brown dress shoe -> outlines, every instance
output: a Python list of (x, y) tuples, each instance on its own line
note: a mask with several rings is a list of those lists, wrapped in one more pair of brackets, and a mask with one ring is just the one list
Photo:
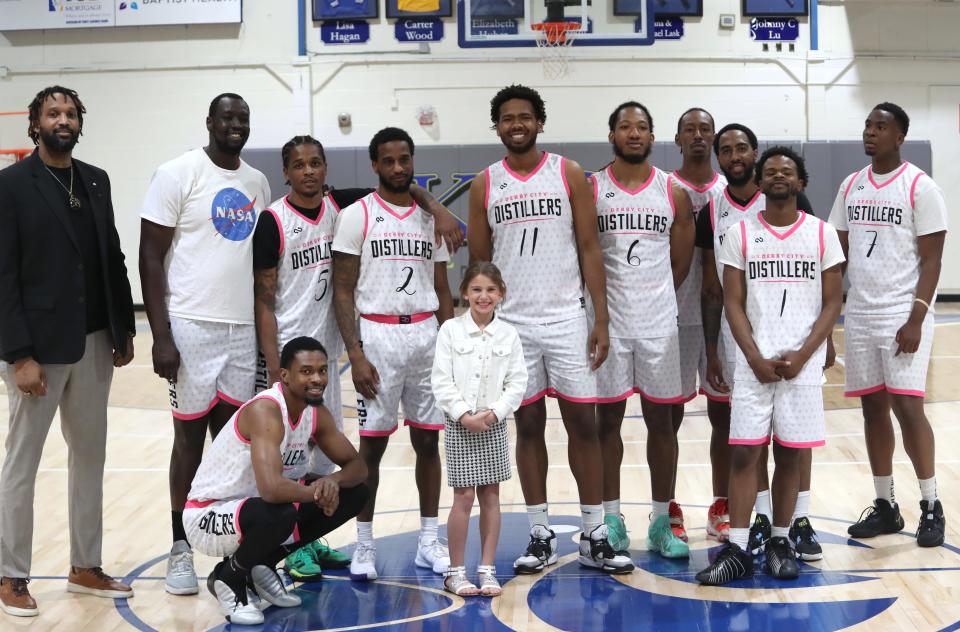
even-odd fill
[(71, 567), (67, 587), (68, 592), (83, 593), (108, 598), (131, 598), (134, 594), (132, 588), (116, 580), (102, 571), (101, 567), (83, 568)]
[(30, 579), (24, 578), (1, 577), (0, 582), (0, 608), (6, 613), (14, 616), (27, 617), (38, 616), (37, 604), (30, 594), (27, 585)]

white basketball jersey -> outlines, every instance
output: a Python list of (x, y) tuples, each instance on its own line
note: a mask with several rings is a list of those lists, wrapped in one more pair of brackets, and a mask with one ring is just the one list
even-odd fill
[[(946, 211), (937, 187), (922, 170), (910, 163), (905, 163), (885, 182), (877, 183), (869, 166), (849, 177), (842, 186), (843, 196), (842, 209), (835, 207), (830, 220), (841, 230), (848, 230), (849, 250), (847, 273), (850, 285), (846, 305), (846, 313), (896, 314), (909, 312), (912, 308), (919, 276), (918, 236), (946, 229)], [(917, 205), (920, 188), (929, 190), (930, 186), (936, 189), (938, 204), (921, 210)], [(845, 227), (834, 215), (845, 211)]]
[[(721, 249), (726, 232), (732, 226), (749, 217), (753, 217), (756, 213), (765, 208), (765, 196), (759, 189), (753, 197), (743, 207), (731, 197), (726, 186), (722, 194), (713, 198), (709, 202), (710, 219), (713, 232), (714, 255), (717, 273), (722, 287), (723, 281), (724, 265), (721, 261)], [(720, 339), (724, 362), (732, 363), (736, 361), (737, 345), (727, 320), (724, 315), (721, 319)]]
[(437, 247), (434, 241), (434, 220), (415, 204), (410, 207), (398, 207), (387, 202), (374, 192), (355, 203), (361, 206), (366, 219), (361, 254), (360, 273), (355, 293), (357, 311), (362, 314), (405, 315), (436, 311), (440, 305), (434, 283), (434, 264), (449, 260), (444, 246)]
[(218, 435), (204, 456), (192, 483), (188, 498), (195, 501), (216, 500), (227, 500), (260, 496), (257, 486), (250, 453), (250, 442), (241, 435), (237, 426), (240, 413), (254, 401), (268, 399), (276, 403), (280, 410), (285, 434), (280, 447), (284, 478), (297, 481), (306, 475), (310, 460), (310, 449), (307, 443), (316, 430), (316, 408), (307, 406), (295, 426), (291, 421), (282, 392), (283, 386), (278, 382), (241, 406)]
[(486, 168), (485, 208), (492, 234), (493, 262), (501, 271), (508, 291), (499, 311), (503, 319), (516, 323), (548, 323), (571, 319), (583, 313), (584, 302), (569, 187), (564, 170), (565, 158), (545, 151), (539, 165), (525, 176), (515, 173), (507, 164), (505, 159)]
[(331, 250), (338, 207), (331, 197), (324, 197), (318, 217), (314, 221), (302, 215), (289, 204), (286, 195), (265, 210), (273, 214), (280, 233), (280, 254), (277, 267), (278, 287), (276, 302), (276, 314), (279, 348), (297, 336), (311, 336), (323, 344), (331, 358), (339, 357), (343, 350), (343, 345), (332, 309), (332, 265)]
[[(702, 267), (701, 263), (702, 249), (694, 248), (693, 258), (688, 275), (676, 292), (679, 315), (678, 319), (680, 325), (700, 325), (702, 321), (700, 305), (700, 296), (702, 288)], [(672, 180), (686, 191), (691, 201), (695, 221), (701, 210), (712, 199), (720, 194), (727, 184), (726, 178), (716, 171), (713, 180), (702, 186), (697, 186), (681, 178), (676, 171), (672, 175)]]
[(616, 180), (611, 167), (591, 176), (597, 210), (599, 235), (605, 266), (610, 336), (621, 338), (650, 338), (670, 335), (677, 327), (677, 310), (670, 256), (670, 233), (675, 214), (671, 193), (671, 176), (653, 166), (647, 180), (637, 190), (629, 190)]
[[(802, 347), (822, 309), (822, 264), (824, 252), (824, 230), (828, 229), (826, 223), (814, 216), (801, 212), (798, 221), (789, 227), (774, 227), (769, 225), (759, 212), (739, 223), (746, 284), (746, 312), (756, 344), (764, 358), (773, 358)], [(820, 385), (826, 350), (825, 341), (792, 382), (799, 384)], [(742, 352), (738, 348), (736, 378), (757, 381)]]

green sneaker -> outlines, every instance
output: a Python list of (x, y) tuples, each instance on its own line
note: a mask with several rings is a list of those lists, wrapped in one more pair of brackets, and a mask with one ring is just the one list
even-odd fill
[(302, 582), (315, 581), (322, 579), (322, 568), (316, 557), (314, 550), (315, 543), (311, 543), (300, 548), (289, 555), (285, 559), (285, 567), (287, 572), (294, 580)]
[(629, 551), (630, 541), (627, 532), (622, 514), (618, 515), (608, 514), (604, 516), (604, 523), (608, 528), (608, 541), (611, 547), (615, 551)]
[(351, 557), (337, 550), (330, 547), (322, 540), (317, 540), (311, 546), (313, 549), (315, 558), (323, 570), (347, 568), (351, 563)]
[(664, 515), (656, 518), (650, 525), (648, 532), (648, 550), (658, 552), (662, 557), (669, 558), (684, 558), (689, 557), (689, 549), (687, 544), (673, 534), (668, 515)]

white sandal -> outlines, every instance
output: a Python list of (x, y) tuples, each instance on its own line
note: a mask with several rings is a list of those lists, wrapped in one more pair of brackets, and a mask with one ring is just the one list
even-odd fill
[(446, 591), (461, 597), (472, 596), (479, 594), (478, 588), (467, 578), (465, 566), (457, 566), (455, 567), (450, 567), (444, 573), (443, 587)]
[(502, 592), (501, 586), (496, 578), (496, 569), (494, 565), (479, 565), (477, 568), (480, 586), (479, 594), (486, 597), (494, 597), (499, 596)]

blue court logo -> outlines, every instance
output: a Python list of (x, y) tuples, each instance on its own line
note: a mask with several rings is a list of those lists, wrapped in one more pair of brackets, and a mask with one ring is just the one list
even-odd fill
[(255, 208), (256, 198), (252, 201), (242, 192), (233, 188), (225, 188), (218, 192), (214, 197), (211, 208), (211, 218), (214, 227), (221, 236), (232, 241), (243, 241), (252, 234), (255, 226), (257, 213)]

